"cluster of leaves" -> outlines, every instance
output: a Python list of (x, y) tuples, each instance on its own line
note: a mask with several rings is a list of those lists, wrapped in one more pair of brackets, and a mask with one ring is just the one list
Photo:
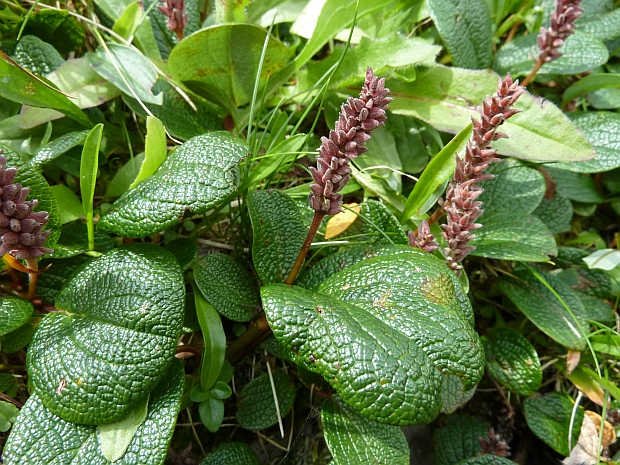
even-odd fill
[[(538, 30), (549, 27), (554, 0), (269, 0), (167, 1), (95, 0), (91, 3), (3, 0), (0, 6), (0, 149), (39, 211), (49, 212), (47, 253), (35, 267), (5, 255), (0, 278), (0, 450), (5, 464), (278, 464), (287, 457), (297, 463), (408, 464), (412, 453), (402, 427), (431, 423), (435, 464), (453, 465), (547, 463), (565, 456), (565, 464), (617, 460), (614, 425), (620, 424), (620, 334), (616, 315), (620, 298), (620, 120), (620, 11), (611, 0), (582, 0), (583, 13), (551, 62), (536, 63)], [(533, 80), (514, 106), (521, 111), (501, 125), (508, 138), (492, 142), (503, 160), (488, 167), (495, 177), (481, 182), (482, 215), (461, 274), (446, 266), (437, 203), (451, 179), (480, 104), (506, 72)], [(314, 218), (308, 199), (319, 141), (338, 117), (341, 103), (360, 92), (369, 65), (392, 89), (387, 121), (366, 144), (368, 152), (351, 161), (351, 179), (343, 189), (345, 211), (323, 219), (294, 285), (287, 284)], [(410, 246), (407, 236), (427, 219), (440, 247), (431, 254)], [(423, 463), (424, 441), (412, 447), (414, 463)]]

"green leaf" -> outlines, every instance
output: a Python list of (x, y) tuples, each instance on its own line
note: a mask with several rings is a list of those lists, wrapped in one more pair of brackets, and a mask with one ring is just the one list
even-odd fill
[(428, 0), (429, 11), (438, 32), (448, 51), (452, 56), (454, 66), (473, 69), (482, 69), (490, 67), (493, 53), (492, 46), (493, 36), (492, 23), (487, 3), (483, 0)]
[(583, 351), (586, 346), (584, 338), (588, 334), (583, 334), (580, 325), (584, 325), (587, 314), (580, 300), (570, 288), (558, 278), (547, 273), (542, 276), (561, 298), (578, 320), (576, 321), (566, 309), (563, 304), (548, 288), (529, 272), (525, 271), (514, 271), (515, 280), (511, 278), (502, 280), (500, 287), (519, 309), (540, 329), (551, 338), (568, 348)]
[(482, 450), (479, 439), (488, 437), (490, 425), (488, 422), (469, 415), (460, 413), (448, 417), (444, 426), (434, 431), (433, 438), (435, 453), (435, 458), (437, 465), (454, 465), (464, 459), (475, 456)]
[(201, 292), (220, 314), (234, 321), (243, 322), (251, 319), (255, 309), (260, 306), (260, 298), (257, 285), (255, 280), (244, 267), (239, 264), (235, 259), (228, 255), (217, 253), (207, 255), (194, 265), (194, 277)]
[(17, 392), (18, 386), (16, 375), (11, 374), (7, 373), (0, 373), (0, 392), (4, 392), (13, 397)]
[[(68, 422), (52, 413), (43, 403), (40, 397), (35, 392), (25, 404), (6, 444), (4, 455), (6, 465), (46, 465), (53, 463), (60, 465), (109, 465), (110, 463), (101, 453), (101, 445), (97, 427)], [(146, 419), (138, 428), (123, 457), (116, 461), (114, 465), (157, 464), (163, 463), (167, 453), (178, 415), (184, 382), (183, 364), (178, 360), (174, 360), (166, 375), (151, 394)]]
[[(175, 47), (169, 57), (168, 68), (173, 77), (201, 96), (219, 104), (230, 111), (234, 111), (237, 107), (247, 104), (252, 98), (261, 55), (267, 32), (264, 28), (249, 24), (224, 24), (206, 28), (186, 38)], [(264, 85), (268, 76), (272, 76), (284, 67), (289, 57), (288, 49), (278, 40), (271, 38), (266, 49), (266, 53), (260, 75), (259, 89)]]
[(461, 461), (456, 465), (515, 465), (515, 462), (505, 458), (490, 454), (487, 454), (479, 456), (473, 457)]
[(295, 389), (291, 379), (286, 373), (276, 371), (273, 375), (273, 388), (268, 374), (264, 374), (254, 379), (244, 386), (240, 393), (240, 399), (237, 405), (237, 418), (241, 426), (248, 429), (264, 429), (269, 427), (278, 423), (278, 412), (274, 398), (274, 388), (277, 396), (280, 418), (284, 418), (288, 414), (292, 407), (295, 400)]
[[(405, 83), (395, 80), (388, 82), (392, 93), (399, 97), (390, 103), (390, 110), (394, 113), (416, 117), (430, 124), (438, 130), (456, 134), (471, 122), (472, 117), (480, 118), (475, 108), (486, 96), (495, 93), (497, 86), (498, 76), (491, 71), (475, 71), (437, 66), (420, 70), (414, 83)], [(515, 105), (521, 112), (513, 116), (502, 125), (502, 131), (510, 137), (494, 142), (494, 146), (501, 154), (532, 161), (546, 162), (553, 161), (565, 162), (586, 160), (594, 157), (593, 151), (586, 139), (557, 107), (547, 101), (542, 105), (528, 93), (523, 93)]]
[(44, 164), (67, 152), (75, 147), (83, 144), (90, 131), (88, 130), (67, 133), (44, 145), (30, 161), (31, 165), (39, 167)]
[(103, 133), (103, 124), (99, 123), (91, 130), (84, 143), (80, 166), (80, 188), (81, 192), (83, 209), (88, 230), (88, 240), (89, 250), (94, 250), (94, 234), (93, 211), (93, 201), (97, 175), (99, 151)]
[(208, 391), (215, 383), (220, 373), (224, 362), (226, 347), (226, 338), (220, 317), (213, 306), (206, 301), (202, 296), (200, 292), (195, 292), (195, 297), (196, 311), (199, 323), (203, 336), (205, 346), (204, 347), (200, 373), (201, 387), (204, 392)]
[(421, 210), (426, 204), (429, 198), (450, 178), (454, 171), (456, 164), (456, 153), (468, 137), (472, 128), (471, 124), (462, 129), (437, 155), (435, 155), (420, 176), (408, 198), (403, 212), (401, 216), (401, 221), (405, 221), (414, 215), (418, 216), (426, 212)]
[(543, 198), (537, 209), (533, 213), (534, 215), (543, 221), (552, 234), (556, 234), (570, 231), (571, 227), (571, 221), (574, 213), (572, 204), (570, 200), (560, 195), (556, 195), (553, 199), (550, 200)]
[(146, 126), (147, 130), (145, 141), (145, 157), (138, 174), (136, 178), (131, 185), (130, 189), (135, 188), (138, 183), (147, 178), (153, 175), (165, 160), (167, 155), (167, 142), (165, 129), (161, 121), (155, 117), (147, 116)]
[(573, 446), (577, 444), (585, 410), (580, 407), (576, 409), (576, 413), (574, 417), (573, 428), (570, 435), (572, 444), (568, 444), (570, 422), (574, 406), (574, 400), (568, 395), (557, 391), (540, 397), (531, 397), (524, 400), (524, 411), (526, 420), (529, 427), (535, 435), (556, 451), (564, 456), (568, 456)]
[(300, 210), (294, 201), (287, 195), (279, 191), (255, 191), (248, 196), (248, 207), (254, 233), (252, 252), (253, 261), (257, 274), (264, 283), (277, 283), (282, 282), (286, 279), (294, 264), (304, 242), (307, 232)]
[[(87, 116), (70, 100), (64, 95), (50, 86), (18, 66), (0, 51), (0, 73), (3, 77), (3, 84), (0, 88), (0, 96), (12, 100), (21, 104), (35, 107), (48, 108), (56, 110), (86, 127), (90, 127), (91, 123)], [(28, 92), (23, 91), (28, 88)]]
[(268, 320), (277, 340), (296, 354), (296, 361), (312, 371), (323, 375), (344, 401), (369, 419), (393, 425), (401, 425), (428, 422), (436, 416), (441, 407), (442, 373), (459, 375), (468, 391), (478, 383), (483, 371), (483, 351), (477, 335), (472, 327), (473, 317), (470, 305), (456, 276), (438, 258), (409, 247), (384, 248), (382, 255), (366, 259), (331, 276), (315, 292), (292, 286), (273, 284), (263, 287), (261, 293)]
[(163, 246), (167, 249), (174, 255), (183, 271), (186, 271), (195, 259), (198, 252), (198, 247), (196, 241), (188, 238), (178, 238)]
[(578, 163), (568, 163), (554, 164), (553, 167), (581, 173), (595, 173), (613, 170), (620, 167), (620, 114), (611, 112), (597, 112), (592, 111), (581, 113), (574, 113), (570, 114), (570, 119), (583, 133), (596, 152), (596, 158)]
[(78, 20), (70, 15), (69, 11), (43, 9), (29, 17), (23, 30), (23, 34), (36, 36), (42, 40), (53, 45), (60, 53), (64, 55), (81, 47), (84, 43), (86, 35), (84, 29)]
[(0, 432), (3, 433), (7, 431), (11, 428), (11, 424), (16, 422), (19, 413), (19, 409), (14, 405), (8, 402), (0, 401)]
[[(312, 290), (317, 290), (321, 283), (329, 277), (345, 268), (373, 255), (376, 248), (371, 246), (361, 245), (355, 245), (346, 247), (330, 255), (308, 267), (304, 270), (296, 281), (297, 286)], [(383, 244), (378, 249), (383, 251)]]
[(126, 237), (141, 237), (158, 232), (178, 224), (187, 210), (199, 215), (217, 206), (233, 192), (238, 185), (237, 165), (248, 152), (247, 146), (238, 138), (227, 132), (221, 131), (195, 137), (173, 151), (154, 175), (138, 184), (135, 188), (125, 193), (99, 221), (98, 228)]
[(45, 211), (49, 213), (49, 219), (46, 228), (52, 231), (46, 242), (46, 247), (53, 247), (60, 235), (60, 230), (62, 225), (57, 202), (51, 189), (45, 178), (34, 168), (29, 165), (15, 152), (6, 145), (0, 143), (0, 150), (7, 159), (7, 167), (14, 167), (18, 169), (15, 181), (30, 189), (27, 200), (39, 199), (34, 211)]
[(73, 191), (63, 184), (59, 184), (51, 186), (51, 189), (54, 196), (59, 207), (60, 217), (62, 224), (66, 224), (75, 220), (82, 216), (84, 212), (81, 201)]
[(113, 31), (125, 39), (128, 39), (134, 35), (142, 19), (142, 7), (140, 3), (136, 1), (128, 5), (113, 25)]
[(107, 45), (107, 49), (101, 46), (94, 52), (86, 55), (88, 61), (94, 71), (129, 96), (136, 96), (143, 102), (161, 105), (164, 98), (160, 95), (156, 96), (150, 91), (157, 79), (157, 72), (155, 67), (143, 54), (128, 46), (120, 44), (111, 43)]
[(596, 186), (592, 177), (582, 173), (577, 173), (560, 169), (550, 166), (546, 166), (545, 169), (556, 184), (556, 192), (561, 195), (571, 200), (586, 203), (599, 203), (603, 201), (602, 196), (597, 192)]
[(137, 175), (144, 160), (145, 156), (144, 152), (136, 155), (118, 170), (108, 185), (105, 193), (104, 198), (108, 199), (112, 197), (119, 197), (129, 190), (130, 185), (132, 184)]
[(19, 65), (27, 69), (33, 73), (41, 76), (46, 75), (54, 71), (62, 65), (65, 61), (63, 58), (53, 46), (41, 40), (37, 36), (26, 35), (21, 38), (16, 47), (12, 57)]
[(346, 405), (335, 400), (328, 399), (323, 402), (321, 412), (321, 420), (323, 425), (325, 440), (332, 455), (333, 459), (331, 463), (335, 465), (353, 465), (369, 463), (388, 465), (408, 465), (410, 461), (410, 450), (405, 436), (400, 428), (370, 421)]
[[(386, 203), (391, 205), (393, 209), (399, 212), (403, 212), (406, 200), (399, 191), (397, 191), (388, 184), (385, 179), (373, 176), (359, 170), (352, 165), (352, 175), (357, 182), (364, 188), (366, 195), (373, 195), (378, 197)], [(340, 193), (344, 194), (347, 188), (346, 186)], [(352, 192), (359, 190), (356, 187)], [(351, 182), (348, 183), (350, 186)]]
[(443, 377), (442, 390), (442, 406), (441, 413), (451, 414), (470, 400), (475, 393), (476, 388), (475, 387), (467, 391), (464, 390), (462, 381), (458, 376), (452, 375), (447, 375)]
[(31, 317), (34, 311), (34, 309), (31, 303), (20, 298), (14, 297), (3, 297), (0, 301), (0, 336), (10, 333), (26, 323)]
[(502, 385), (515, 394), (522, 396), (530, 396), (537, 392), (542, 382), (542, 372), (540, 362), (536, 350), (528, 340), (517, 331), (507, 328), (496, 328), (490, 332), (486, 338), (482, 338), (487, 360), (486, 366), (490, 374)]
[[(566, 75), (579, 74), (593, 69), (606, 63), (609, 57), (608, 49), (601, 41), (590, 35), (577, 30), (567, 38), (560, 51), (563, 55), (555, 60), (545, 63), (538, 72), (539, 75), (557, 74)], [(495, 56), (493, 69), (500, 74), (505, 74), (509, 72), (514, 75), (527, 75), (533, 68), (535, 59), (539, 53), (537, 45), (537, 34), (531, 34), (519, 37), (501, 47)]]
[[(55, 245), (55, 250), (51, 257), (56, 258), (68, 258), (85, 252), (89, 250), (88, 245), (88, 232), (86, 224), (79, 222), (74, 222), (63, 225), (61, 235), (59, 239), (59, 243)], [(114, 241), (106, 234), (96, 230), (94, 239), (95, 251), (103, 253), (114, 248)]]
[(212, 389), (210, 390), (210, 394), (213, 398), (223, 400), (229, 398), (232, 394), (232, 389), (225, 383), (221, 381), (217, 381)]
[(224, 401), (210, 397), (199, 404), (199, 413), (201, 420), (207, 429), (212, 433), (217, 432), (221, 426), (224, 416)]
[(164, 249), (147, 244), (136, 243), (107, 253), (97, 260), (90, 263), (69, 281), (64, 286), (56, 298), (56, 307), (62, 311), (49, 314), (41, 321), (29, 350), (27, 360), (34, 389), (48, 409), (66, 420), (86, 424), (102, 424), (119, 420), (140, 400), (144, 398), (162, 379), (173, 357), (183, 320), (184, 284), (180, 269), (174, 257)]
[(360, 213), (352, 224), (342, 233), (332, 238), (338, 240), (346, 239), (353, 242), (360, 241), (381, 244), (408, 244), (408, 238), (397, 219), (383, 203), (370, 199), (360, 205)]
[[(58, 293), (67, 280), (73, 276), (76, 272), (85, 266), (89, 262), (93, 260), (89, 257), (84, 255), (77, 255), (69, 258), (46, 260), (41, 261), (40, 266), (43, 267), (51, 263), (52, 267), (47, 271), (39, 276), (37, 288), (37, 294), (48, 303), (54, 305)], [(87, 250), (86, 246), (83, 250)]]
[(610, 355), (616, 357), (620, 357), (620, 336), (615, 335), (611, 334), (605, 334), (603, 335), (594, 335), (590, 337), (593, 349), (598, 352)]
[(11, 354), (17, 352), (27, 346), (31, 342), (34, 332), (34, 327), (32, 323), (28, 322), (5, 336), (2, 347), (2, 351), (6, 354)]
[(138, 429), (144, 422), (147, 416), (148, 408), (148, 397), (142, 400), (125, 416), (120, 421), (98, 426), (99, 439), (101, 451), (104, 457), (111, 462), (117, 461), (125, 454), (135, 435)]
[(620, 35), (620, 12), (617, 8), (609, 11), (605, 9), (595, 13), (586, 13), (577, 21), (578, 29), (595, 37), (600, 40), (605, 42), (617, 39)]
[(258, 457), (251, 447), (247, 444), (239, 442), (226, 442), (221, 444), (202, 461), (199, 465), (220, 465), (224, 464), (247, 465), (260, 465), (260, 461)]
[(565, 90), (562, 99), (562, 107), (569, 103), (570, 101), (590, 92), (592, 92), (600, 89), (620, 87), (620, 75), (616, 74), (600, 74), (591, 74), (574, 83)]

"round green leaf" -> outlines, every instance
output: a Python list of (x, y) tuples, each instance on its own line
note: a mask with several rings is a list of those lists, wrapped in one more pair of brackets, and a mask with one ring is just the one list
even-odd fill
[(187, 210), (197, 214), (203, 213), (216, 206), (235, 190), (239, 183), (236, 167), (248, 152), (247, 146), (238, 138), (228, 132), (214, 132), (193, 138), (172, 152), (154, 175), (144, 180), (117, 200), (114, 205), (99, 221), (98, 228), (126, 237), (141, 237), (158, 232), (178, 224)]
[(216, 253), (206, 256), (194, 265), (194, 277), (201, 292), (220, 314), (234, 321), (242, 322), (251, 320), (254, 311), (260, 304), (260, 298), (255, 279), (235, 259), (228, 255)]
[(167, 249), (175, 256), (183, 271), (187, 270), (196, 257), (198, 250), (196, 241), (188, 238), (178, 238), (163, 246)]
[(481, 448), (479, 437), (488, 437), (490, 425), (488, 422), (466, 414), (455, 414), (448, 417), (444, 426), (434, 431), (433, 438), (435, 453), (435, 458), (437, 465), (454, 465), (463, 460), (477, 455)]
[(66, 62), (63, 58), (53, 46), (41, 40), (37, 36), (27, 35), (21, 38), (16, 47), (12, 58), (20, 65), (35, 74), (43, 76), (48, 74), (54, 71)]
[(67, 280), (71, 277), (88, 263), (92, 261), (92, 258), (85, 255), (78, 255), (65, 259), (46, 259), (42, 260), (40, 266), (43, 268), (51, 264), (50, 269), (40, 275), (38, 280), (37, 291), (38, 295), (43, 298), (45, 302), (54, 305), (56, 300), (57, 295)]
[[(10, 435), (4, 450), (4, 457), (6, 465), (94, 465), (109, 465), (109, 461), (101, 454), (101, 445), (97, 427), (68, 422), (57, 416), (44, 406), (39, 396), (35, 392), (25, 404)], [(165, 459), (178, 415), (184, 382), (183, 365), (179, 360), (175, 360), (162, 381), (151, 394), (146, 418), (137, 429), (123, 456), (113, 464), (122, 465), (162, 464)]]
[(232, 389), (225, 383), (221, 381), (217, 381), (210, 392), (213, 398), (223, 400), (229, 398), (232, 394)]
[(482, 338), (487, 360), (486, 366), (491, 375), (499, 381), (506, 388), (517, 395), (528, 396), (537, 392), (542, 381), (542, 372), (539, 359), (535, 349), (526, 338), (516, 331), (508, 328), (497, 328), (490, 332), (487, 338)]
[[(268, 374), (264, 374), (254, 379), (243, 388), (240, 393), (241, 400), (238, 403), (237, 419), (242, 426), (248, 429), (264, 429), (278, 423), (278, 415), (275, 403), (273, 390), (270, 378)], [(273, 382), (277, 395), (280, 417), (283, 418), (288, 414), (295, 400), (295, 389), (290, 377), (286, 374), (281, 372), (277, 372), (273, 374)]]
[(251, 447), (248, 444), (239, 442), (228, 442), (220, 445), (203, 460), (200, 465), (220, 465), (224, 464), (247, 465), (260, 465), (260, 461), (258, 457)]
[[(169, 57), (168, 68), (173, 78), (183, 83), (194, 92), (230, 110), (246, 104), (251, 100), (263, 48), (267, 34), (266, 29), (250, 24), (222, 24), (203, 29), (186, 38), (175, 47)], [(268, 76), (272, 76), (284, 67), (289, 57), (289, 52), (283, 44), (272, 37), (268, 42), (259, 81), (259, 88), (263, 86)]]
[(19, 413), (19, 409), (11, 403), (3, 401), (0, 401), (0, 432), (4, 433), (10, 429), (12, 423), (15, 423)]
[(34, 309), (31, 303), (20, 298), (14, 297), (3, 297), (0, 301), (0, 336), (10, 333), (23, 325), (29, 320), (33, 313)]
[(28, 364), (34, 389), (46, 406), (55, 414), (66, 420), (86, 424), (100, 424), (118, 421), (138, 401), (146, 396), (161, 380), (173, 358), (184, 315), (185, 287), (179, 266), (173, 256), (164, 249), (147, 244), (138, 243), (110, 251), (97, 260), (90, 263), (66, 284), (56, 298), (56, 305), (61, 311), (52, 313), (45, 317), (38, 327), (28, 353)]

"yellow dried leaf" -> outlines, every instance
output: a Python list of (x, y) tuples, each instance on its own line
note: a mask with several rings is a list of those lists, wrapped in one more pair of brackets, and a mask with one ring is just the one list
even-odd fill
[(329, 219), (326, 229), (325, 239), (330, 239), (337, 236), (347, 230), (352, 223), (356, 220), (360, 212), (361, 208), (357, 203), (352, 203), (343, 205), (349, 208)]
[[(609, 421), (605, 421), (602, 442), (602, 446), (606, 447), (612, 443), (616, 440), (616, 434), (614, 428)], [(583, 412), (593, 421), (595, 425), (598, 433), (600, 431), (600, 427), (602, 418), (598, 413), (591, 411), (587, 411)]]

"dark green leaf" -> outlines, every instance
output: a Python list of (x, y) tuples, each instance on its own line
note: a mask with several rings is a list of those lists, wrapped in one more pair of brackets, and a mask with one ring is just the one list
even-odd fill
[[(240, 392), (240, 400), (237, 405), (237, 418), (239, 422), (244, 428), (251, 429), (264, 429), (269, 427), (278, 423), (278, 412), (274, 398), (274, 391), (272, 387), (271, 380), (268, 374), (264, 374), (250, 381)], [(273, 373), (273, 383), (277, 396), (280, 418), (284, 418), (289, 412), (293, 405), (295, 398), (295, 389), (291, 379), (287, 374), (281, 372)]]
[(234, 321), (243, 322), (251, 319), (255, 309), (260, 306), (260, 298), (257, 285), (255, 280), (244, 267), (239, 264), (235, 259), (228, 255), (218, 253), (207, 255), (193, 266), (195, 280), (201, 292), (220, 314)]
[(17, 391), (18, 387), (17, 378), (15, 375), (7, 373), (0, 373), (0, 392), (4, 392), (13, 397)]
[(493, 34), (491, 17), (485, 0), (428, 0), (429, 11), (440, 36), (452, 58), (454, 65), (461, 68), (480, 69), (488, 68), (491, 63)]
[[(78, 222), (73, 222), (63, 225), (61, 234), (59, 239), (59, 243), (55, 245), (55, 252), (50, 256), (53, 258), (68, 258), (82, 253), (88, 250), (88, 238), (87, 227), (84, 223)], [(114, 248), (114, 241), (106, 234), (96, 229), (94, 239), (95, 251), (103, 253)], [(41, 282), (40, 279), (45, 275), (41, 275), (39, 281), (39, 286)]]
[(435, 450), (435, 458), (437, 465), (454, 465), (464, 459), (475, 456), (481, 451), (481, 447), (479, 437), (488, 438), (490, 425), (488, 422), (465, 414), (456, 414), (447, 418), (445, 426), (434, 431), (433, 437)]
[(178, 238), (163, 246), (167, 249), (174, 255), (183, 271), (187, 270), (196, 257), (198, 252), (198, 247), (196, 241), (188, 238)]
[(4, 341), (2, 343), (2, 351), (7, 354), (11, 354), (17, 352), (27, 346), (31, 342), (34, 332), (34, 327), (32, 323), (28, 322), (17, 329), (9, 333), (4, 337)]
[(238, 186), (238, 175), (236, 167), (248, 151), (247, 146), (238, 138), (227, 132), (213, 132), (192, 139), (173, 151), (154, 175), (138, 184), (135, 188), (125, 193), (99, 221), (98, 228), (126, 237), (141, 237), (161, 231), (179, 223), (187, 210), (199, 214), (219, 205)]
[(34, 309), (31, 303), (20, 298), (14, 297), (3, 297), (0, 301), (0, 337), (15, 330), (27, 322), (33, 314)]
[(37, 288), (37, 294), (44, 299), (45, 302), (54, 305), (58, 293), (67, 280), (76, 272), (93, 259), (84, 255), (77, 255), (69, 258), (46, 260), (41, 261), (40, 266), (44, 267), (52, 263), (52, 267), (47, 271), (39, 276)]
[(473, 457), (460, 461), (457, 465), (515, 465), (515, 462), (505, 458), (494, 455), (488, 454), (479, 456)]
[(23, 34), (28, 34), (36, 36), (46, 42), (51, 44), (63, 55), (76, 50), (84, 44), (86, 34), (83, 27), (78, 20), (70, 15), (69, 11), (43, 9), (28, 18)]
[(591, 74), (574, 83), (565, 90), (562, 99), (562, 106), (564, 106), (574, 99), (580, 96), (600, 89), (609, 88), (615, 88), (620, 87), (620, 75), (616, 74), (600, 74)]
[(129, 188), (139, 171), (141, 165), (144, 159), (144, 152), (136, 155), (120, 168), (109, 183), (104, 196), (107, 199), (114, 197), (119, 197), (129, 190)]
[(594, 181), (592, 177), (582, 173), (577, 173), (560, 169), (550, 166), (546, 166), (545, 169), (556, 183), (556, 192), (568, 199), (584, 203), (601, 203), (603, 199), (597, 190)]
[(66, 283), (56, 298), (56, 307), (63, 311), (50, 313), (41, 321), (29, 350), (27, 360), (34, 389), (48, 409), (67, 420), (87, 424), (98, 424), (117, 421), (138, 401), (146, 396), (162, 379), (173, 357), (183, 320), (184, 284), (180, 269), (174, 257), (164, 249), (146, 244), (135, 243), (120, 249), (114, 249), (88, 265)]
[(541, 220), (545, 224), (552, 234), (556, 234), (570, 231), (571, 227), (571, 221), (574, 213), (571, 201), (570, 200), (560, 195), (555, 195), (555, 197), (550, 200), (543, 198), (541, 202), (533, 214)]
[(216, 399), (210, 396), (208, 399), (199, 404), (199, 413), (201, 420), (207, 429), (212, 433), (217, 432), (221, 426), (224, 416), (224, 404), (222, 400)]
[(50, 161), (63, 154), (75, 147), (83, 144), (90, 131), (88, 130), (67, 133), (48, 143), (41, 148), (34, 157), (30, 161), (30, 165), (39, 166)]
[(330, 276), (340, 271), (348, 266), (355, 264), (373, 254), (374, 249), (372, 246), (360, 245), (356, 246), (346, 247), (339, 251), (330, 255), (316, 263), (305, 269), (297, 280), (296, 285), (307, 289), (316, 290), (320, 285), (324, 281)]
[(19, 65), (27, 69), (33, 73), (41, 76), (46, 75), (54, 71), (62, 65), (65, 61), (63, 58), (53, 46), (41, 40), (35, 36), (27, 35), (22, 37), (18, 44), (12, 57)]
[(220, 465), (224, 464), (247, 465), (260, 465), (260, 460), (256, 454), (249, 445), (239, 442), (227, 442), (221, 444), (202, 461), (200, 465)]
[(342, 233), (332, 238), (334, 240), (342, 240), (347, 239), (353, 241), (360, 241), (381, 244), (408, 244), (408, 238), (397, 219), (383, 203), (370, 199), (360, 205), (360, 213), (352, 224)]

